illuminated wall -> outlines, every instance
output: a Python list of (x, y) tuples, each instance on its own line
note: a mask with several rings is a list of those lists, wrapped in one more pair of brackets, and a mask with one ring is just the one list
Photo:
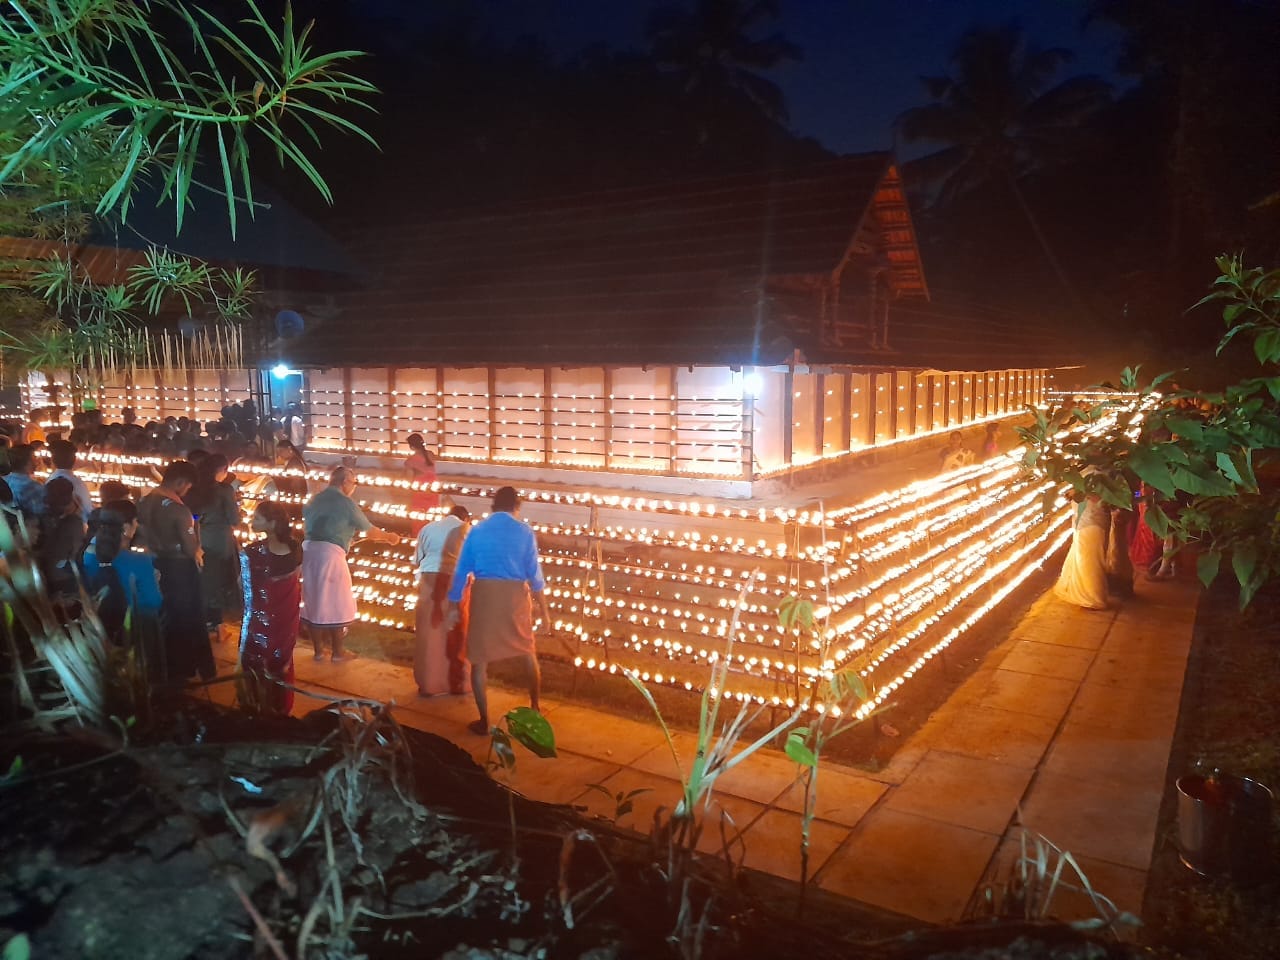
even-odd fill
[[(947, 373), (904, 369), (668, 367), (450, 368), (372, 367), (306, 371), (305, 395), (310, 415), (310, 449), (334, 453), (404, 455), (406, 436), (417, 431), (445, 461), (540, 466), (674, 477), (753, 479), (1002, 416), (1013, 416), (1044, 400), (1045, 372), (1037, 369)], [(139, 369), (130, 380), (103, 385), (97, 399), (109, 418), (117, 418), (123, 406), (133, 405), (141, 421), (175, 415), (214, 420), (223, 406), (248, 397), (248, 374), (232, 371), (159, 372)], [(56, 389), (32, 382), (26, 393), (47, 403)]]
[[(653, 682), (697, 692), (724, 648), (734, 605), (746, 585), (727, 695), (782, 703), (807, 702), (818, 680), (835, 670), (854, 669), (865, 678), (879, 704), (890, 700), (917, 672), (999, 603), (1070, 537), (1068, 504), (1060, 495), (1048, 516), (1043, 513), (1045, 485), (1023, 476), (1012, 457), (1002, 457), (857, 502), (775, 508), (528, 487), (523, 515), (537, 531), (557, 638), (542, 644), (544, 653), (570, 660), (583, 670), (636, 673)], [(350, 556), (362, 619), (402, 629), (411, 628), (415, 594), (407, 542), (399, 546), (359, 543)], [(357, 497), (378, 524), (404, 529), (410, 485), (396, 473), (363, 471)], [(777, 623), (777, 603), (792, 593), (813, 599), (824, 614), (821, 636), (786, 634)], [(144, 488), (157, 458), (88, 458), (83, 472), (96, 481), (123, 472)], [(441, 493), (484, 513), (493, 488), (439, 483)], [(317, 489), (325, 474), (316, 470), (309, 478)]]

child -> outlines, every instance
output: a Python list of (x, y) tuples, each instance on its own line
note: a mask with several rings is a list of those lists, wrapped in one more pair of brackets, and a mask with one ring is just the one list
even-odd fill
[(81, 560), (89, 595), (98, 597), (98, 614), (110, 639), (119, 645), (132, 644), (145, 665), (147, 675), (154, 679), (164, 676), (163, 647), (160, 641), (160, 612), (162, 601), (153, 560), (148, 553), (129, 549), (138, 528), (136, 505), (127, 499), (107, 503), (92, 514), (93, 537)]
[(251, 521), (251, 531), (266, 535), (246, 547), (241, 556), (241, 573), (245, 610), (242, 629), (240, 659), (245, 681), (239, 692), (242, 706), (251, 712), (288, 715), (293, 703), (292, 691), (271, 680), (292, 684), (294, 677), (293, 654), (299, 628), (301, 549), (292, 535), (288, 513), (282, 504), (270, 500), (259, 503)]

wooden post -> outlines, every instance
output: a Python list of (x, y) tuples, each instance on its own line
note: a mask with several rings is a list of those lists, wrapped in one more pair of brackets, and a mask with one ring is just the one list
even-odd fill
[(816, 378), (816, 387), (812, 403), (813, 409), (814, 431), (814, 443), (816, 455), (820, 458), (825, 454), (825, 405), (826, 373), (819, 373)]
[(352, 373), (350, 367), (342, 367), (342, 374), (344, 437), (344, 449), (353, 450), (354, 439), (353, 434), (353, 412), (352, 395)]
[(602, 369), (602, 421), (604, 440), (604, 467), (607, 471), (612, 465), (613, 432), (613, 417), (612, 413), (613, 395), (613, 383), (612, 368), (606, 365)]
[(853, 383), (853, 375), (849, 373), (841, 374), (841, 400), (839, 408), (839, 413), (841, 422), (840, 431), (840, 441), (842, 450), (849, 453), (852, 449), (852, 407), (851, 398)]
[(187, 409), (187, 414), (191, 419), (196, 419), (196, 399), (195, 372), (193, 368), (188, 367), (186, 371)]
[(910, 386), (907, 399), (908, 428), (910, 435), (914, 436), (919, 432), (918, 399), (920, 388), (918, 375), (912, 374), (910, 378)]
[(444, 373), (442, 367), (435, 367), (435, 405), (436, 443), (437, 456), (445, 450), (444, 405), (443, 395), (444, 381)]
[(495, 367), (489, 365), (487, 372), (488, 413), (487, 424), (487, 460), (491, 463), (496, 460), (498, 419), (497, 412), (497, 380)]
[(667, 475), (678, 475), (679, 431), (679, 415), (681, 400), (679, 392), (679, 386), (678, 367), (672, 367), (670, 372), (671, 412), (669, 439), (669, 463)]
[(895, 370), (888, 373), (888, 386), (889, 400), (888, 413), (889, 417), (888, 432), (888, 439), (896, 440), (898, 435), (899, 415), (899, 404), (897, 400), (899, 372)]
[(544, 366), (543, 371), (542, 406), (543, 464), (550, 465), (553, 455), (553, 425), (554, 408), (552, 402), (552, 369)]
[(744, 389), (742, 403), (742, 418), (741, 443), (742, 479), (749, 481), (754, 480), (754, 462), (753, 449), (755, 406), (755, 399), (754, 395), (749, 396)]
[(158, 415), (158, 420), (163, 420), (166, 416), (166, 406), (163, 383), (161, 376), (160, 370), (157, 368), (153, 370), (153, 379), (156, 396)]
[(877, 369), (872, 369), (868, 375), (868, 384), (867, 421), (865, 431), (865, 438), (868, 446), (875, 446), (877, 441), (878, 419), (878, 379), (881, 372)]
[(386, 406), (386, 415), (387, 429), (390, 451), (394, 454), (397, 442), (397, 424), (398, 420), (397, 413), (397, 368), (389, 365), (386, 369), (387, 383)]
[(789, 366), (783, 378), (782, 417), (782, 462), (788, 466), (793, 463), (794, 441), (794, 368)]

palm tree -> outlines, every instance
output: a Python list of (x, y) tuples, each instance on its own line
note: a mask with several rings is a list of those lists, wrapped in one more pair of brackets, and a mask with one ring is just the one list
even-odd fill
[(998, 183), (1010, 190), (1061, 283), (1076, 300), (1080, 299), (1066, 275), (1024, 193), (1020, 182), (1030, 174), (1065, 158), (1078, 138), (1078, 125), (1110, 101), (1110, 85), (1094, 75), (1074, 77), (1049, 86), (1055, 75), (1071, 58), (1070, 52), (1061, 48), (1040, 49), (1029, 45), (1015, 24), (997, 28), (971, 29), (961, 40), (951, 58), (955, 68), (952, 76), (922, 78), (933, 103), (907, 110), (897, 120), (897, 130), (907, 142), (930, 141), (946, 145), (908, 165), (915, 177), (936, 189), (932, 203), (942, 209), (975, 190)]
[(772, 120), (783, 122), (788, 118), (784, 97), (778, 85), (760, 74), (788, 60), (800, 60), (801, 50), (777, 32), (756, 40), (751, 34), (762, 24), (779, 16), (778, 0), (698, 0), (693, 10), (675, 6), (658, 8), (650, 17), (647, 30), (654, 59), (660, 66), (672, 70), (683, 79), (686, 92), (711, 101), (735, 94), (744, 96)]

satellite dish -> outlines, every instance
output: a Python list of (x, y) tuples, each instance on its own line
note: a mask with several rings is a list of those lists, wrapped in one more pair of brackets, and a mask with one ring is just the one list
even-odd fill
[(281, 339), (289, 339), (299, 337), (305, 330), (305, 321), (301, 314), (292, 310), (280, 310), (275, 317), (275, 323), (277, 334)]

